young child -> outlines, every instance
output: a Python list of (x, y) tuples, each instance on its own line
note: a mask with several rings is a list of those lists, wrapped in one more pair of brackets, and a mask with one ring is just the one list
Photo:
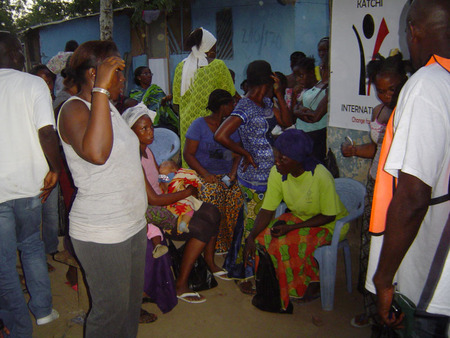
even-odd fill
[[(156, 115), (156, 112), (149, 110), (144, 104), (140, 103), (139, 104), (126, 110), (122, 116), (126, 122), (136, 134), (139, 140), (141, 152), (141, 162), (145, 173), (147, 177), (157, 177), (158, 173), (157, 170), (152, 171), (152, 168), (157, 168), (156, 165), (150, 165), (149, 162), (155, 162), (154, 157), (152, 152), (147, 146), (153, 142), (153, 121)], [(159, 258), (168, 252), (168, 247), (160, 243), (162, 242), (163, 236), (161, 231), (158, 227), (151, 223), (148, 223), (148, 228), (147, 235), (148, 239), (152, 241), (154, 248), (152, 254), (154, 258)], [(161, 194), (162, 193), (156, 180), (155, 181), (156, 183), (149, 181), (156, 193)]]
[[(159, 173), (160, 171), (159, 179), (161, 190), (165, 193), (171, 193), (183, 190), (189, 185), (191, 185), (199, 189), (201, 188), (201, 183), (195, 171), (189, 169), (179, 168), (177, 164), (171, 160), (169, 161), (165, 161), (161, 163)], [(188, 197), (166, 207), (175, 215), (178, 216), (178, 223), (177, 228), (179, 233), (183, 232), (187, 233), (189, 232), (188, 225), (193, 215), (194, 211), (197, 211), (201, 206), (204, 203), (192, 196)]]

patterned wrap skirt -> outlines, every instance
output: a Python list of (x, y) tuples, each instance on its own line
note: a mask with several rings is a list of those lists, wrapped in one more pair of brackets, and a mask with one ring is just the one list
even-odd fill
[(219, 232), (216, 244), (216, 251), (220, 253), (228, 252), (231, 245), (234, 230), (238, 219), (239, 211), (244, 203), (242, 193), (239, 185), (235, 183), (228, 187), (224, 184), (221, 181), (224, 175), (215, 175), (220, 183), (208, 183), (202, 180), (202, 186), (198, 197), (201, 201), (210, 203), (214, 205), (219, 209), (221, 216), (221, 220), (219, 228)]
[[(319, 269), (313, 255), (316, 248), (331, 243), (332, 235), (328, 229), (320, 227), (306, 228), (302, 228), (291, 231), (285, 235), (277, 238), (271, 236), (271, 228), (276, 221), (282, 220), (289, 224), (301, 223), (303, 221), (290, 213), (286, 213), (272, 221), (266, 229), (258, 235), (256, 241), (260, 244), (264, 246), (270, 255), (276, 272), (280, 288), (280, 293), (283, 310), (289, 305), (289, 298), (303, 298), (309, 284), (313, 282), (319, 282)], [(256, 267), (259, 265), (258, 256), (256, 256)]]

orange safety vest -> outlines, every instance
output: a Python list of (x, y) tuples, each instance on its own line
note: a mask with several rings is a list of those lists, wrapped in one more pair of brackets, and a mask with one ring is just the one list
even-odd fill
[[(371, 215), (369, 230), (369, 232), (375, 235), (380, 235), (384, 233), (386, 222), (387, 211), (393, 196), (396, 183), (396, 179), (384, 170), (384, 167), (387, 159), (394, 135), (393, 124), (393, 119), (396, 111), (394, 110), (387, 125), (385, 134), (381, 149), (375, 184)], [(450, 60), (436, 55), (433, 55), (425, 66), (428, 66), (437, 62), (450, 73)]]

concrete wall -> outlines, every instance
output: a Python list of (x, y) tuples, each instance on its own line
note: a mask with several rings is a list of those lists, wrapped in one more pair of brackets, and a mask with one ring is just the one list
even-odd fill
[[(313, 4), (311, 0), (298, 0), (295, 5), (282, 5), (275, 0), (198, 0), (192, 3), (192, 28), (201, 26), (216, 34), (216, 13), (225, 8), (232, 8), (233, 32), (233, 41), (234, 57), (230, 60), (224, 60), (228, 67), (234, 70), (236, 74), (236, 86), (239, 91), (239, 85), (245, 78), (246, 67), (251, 61), (261, 59), (268, 61), (272, 65), (273, 71), (280, 71), (287, 75), (291, 73), (289, 65), (289, 56), (293, 51), (300, 50), (308, 55), (312, 55), (318, 59), (317, 50), (317, 43), (324, 36), (329, 35), (329, 9), (328, 0), (315, 0)], [(172, 55), (170, 62), (172, 78), (174, 70), (178, 62), (186, 56)]]
[[(40, 46), (41, 62), (45, 64), (52, 57), (60, 51), (64, 51), (65, 43), (69, 40), (75, 40), (80, 44), (87, 41), (94, 40), (98, 40), (100, 36), (99, 20), (98, 15), (94, 17), (87, 17), (76, 19), (61, 23), (52, 25), (44, 26), (40, 28)], [(113, 37), (122, 56), (125, 52), (129, 52), (131, 48), (130, 31), (130, 18), (126, 15), (116, 15), (114, 18)]]
[[(306, 55), (312, 56), (318, 61), (317, 46), (318, 42), (322, 37), (330, 35), (330, 13), (328, 0), (297, 0), (296, 5), (281, 5), (275, 0), (196, 0), (192, 5), (192, 28), (201, 26), (216, 34), (216, 13), (225, 8), (232, 8), (233, 30), (233, 41), (234, 57), (230, 60), (224, 60), (228, 67), (234, 70), (236, 74), (236, 87), (240, 93), (239, 85), (245, 78), (246, 67), (252, 60), (263, 59), (270, 63), (274, 71), (280, 71), (287, 75), (291, 73), (289, 65), (289, 56), (294, 51), (303, 51)], [(328, 146), (336, 155), (341, 177), (351, 177), (365, 183), (371, 160), (352, 158), (345, 158), (341, 155), (340, 146), (346, 135), (350, 136), (356, 144), (369, 143), (369, 133), (339, 128), (328, 128)], [(172, 79), (175, 67), (186, 55), (170, 55), (170, 67)]]

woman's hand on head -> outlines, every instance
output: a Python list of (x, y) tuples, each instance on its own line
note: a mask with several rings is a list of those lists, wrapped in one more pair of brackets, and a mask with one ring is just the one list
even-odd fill
[(281, 85), (280, 80), (276, 75), (274, 72), (273, 75), (269, 76), (273, 79), (274, 83), (273, 86), (274, 94), (277, 94), (281, 95), (285, 94), (281, 92)]
[(122, 71), (125, 67), (125, 61), (118, 56), (112, 56), (107, 58), (100, 63), (97, 67), (95, 82), (94, 87), (99, 87), (108, 90), (110, 89), (117, 71)]

